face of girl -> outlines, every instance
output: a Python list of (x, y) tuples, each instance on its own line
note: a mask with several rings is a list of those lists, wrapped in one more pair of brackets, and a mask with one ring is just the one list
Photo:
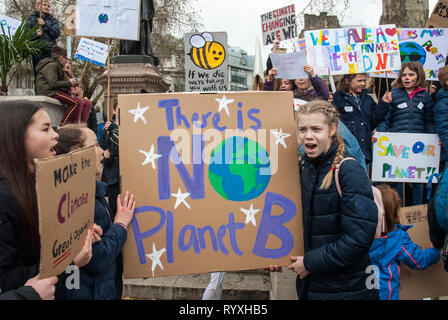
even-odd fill
[(291, 91), (293, 86), (293, 82), (287, 79), (282, 79), (281, 78), (280, 83), (279, 91)]
[(306, 90), (311, 87), (311, 81), (307, 78), (301, 78), (303, 79), (298, 79), (294, 80), (294, 82), (298, 88), (298, 89), (302, 91)]
[(362, 74), (358, 74), (350, 81), (349, 88), (350, 93), (355, 94), (360, 94), (365, 88), (367, 83), (367, 79), (368, 79), (367, 75)]
[(101, 162), (103, 159), (104, 150), (99, 146), (98, 142), (97, 137), (93, 131), (87, 128), (83, 128), (85, 129), (82, 129), (86, 138), (85, 142), (84, 143), (84, 147), (91, 146), (89, 145), (94, 145), (95, 147), (96, 163), (96, 176), (100, 176), (102, 172), (103, 165)]
[(51, 120), (48, 114), (44, 109), (39, 109), (33, 116), (31, 120), (33, 122), (28, 127), (25, 133), (25, 147), (27, 154), (27, 156), (31, 171), (34, 172), (35, 165), (34, 164), (34, 159), (40, 159), (52, 157), (56, 155), (53, 147), (57, 144), (58, 134), (53, 129), (51, 125)]
[(414, 89), (416, 87), (417, 83), (418, 77), (417, 73), (413, 71), (406, 67), (403, 71), (401, 78), (401, 82), (402, 82), (405, 89), (410, 90)]
[(309, 158), (316, 158), (329, 150), (332, 144), (332, 137), (336, 131), (336, 127), (334, 124), (331, 128), (328, 124), (326, 116), (322, 113), (312, 113), (310, 114), (300, 114), (298, 121), (298, 139), (300, 144), (304, 147), (305, 151)]

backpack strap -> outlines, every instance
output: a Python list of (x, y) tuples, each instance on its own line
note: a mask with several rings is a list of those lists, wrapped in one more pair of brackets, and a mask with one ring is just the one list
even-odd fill
[(340, 196), (342, 197), (342, 191), (339, 182), (339, 173), (340, 167), (344, 161), (349, 160), (355, 160), (356, 162), (356, 159), (351, 157), (346, 157), (345, 159), (344, 157), (340, 163), (336, 165), (335, 172), (335, 179), (336, 187)]

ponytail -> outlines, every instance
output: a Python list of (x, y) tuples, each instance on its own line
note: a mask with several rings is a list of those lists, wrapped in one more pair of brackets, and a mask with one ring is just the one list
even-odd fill
[(335, 133), (334, 139), (338, 146), (330, 171), (328, 172), (324, 178), (320, 188), (322, 190), (328, 190), (331, 185), (331, 184), (333, 177), (333, 173), (337, 165), (343, 160), (344, 156), (345, 145), (343, 140), (341, 136), (337, 133)]

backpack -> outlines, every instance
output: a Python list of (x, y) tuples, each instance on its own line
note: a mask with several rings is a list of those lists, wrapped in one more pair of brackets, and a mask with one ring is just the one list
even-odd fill
[[(374, 201), (377, 207), (378, 213), (378, 221), (374, 241), (380, 237), (385, 234), (385, 212), (383, 204), (380, 190), (372, 185), (372, 190), (374, 197)], [(338, 178), (340, 167), (345, 160), (357, 160), (354, 158), (348, 157), (343, 159), (340, 163), (336, 165), (335, 175), (335, 179), (336, 187), (341, 198), (342, 196), (342, 191), (339, 182), (339, 176)]]
[(438, 180), (438, 184), (435, 188), (433, 198), (433, 205), (427, 210), (434, 210), (435, 215), (437, 223), (444, 232), (448, 234), (448, 174), (445, 174), (446, 168), (443, 172), (431, 175), (428, 180), (427, 189), (427, 199), (431, 200), (432, 189), (432, 185), (434, 177)]

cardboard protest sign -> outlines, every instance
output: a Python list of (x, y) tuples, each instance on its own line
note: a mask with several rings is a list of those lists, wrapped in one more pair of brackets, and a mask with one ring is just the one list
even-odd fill
[(76, 7), (76, 36), (111, 38), (130, 40), (139, 40), (140, 10), (140, 0), (117, 1), (105, 0), (98, 2), (87, 0), (77, 0)]
[(185, 92), (191, 92), (220, 91), (228, 91), (228, 79), (227, 38), (227, 32), (204, 32), (202, 33), (189, 33), (184, 35), (185, 59)]
[(81, 38), (76, 52), (74, 58), (80, 60), (86, 61), (97, 65), (104, 66), (107, 60), (108, 56), (108, 45), (92, 40), (84, 38)]
[(448, 0), (439, 0), (435, 6), (425, 26), (427, 28), (444, 28), (448, 27)]
[(399, 70), (401, 66), (396, 28), (395, 25), (382, 25), (380, 26), (317, 30), (305, 31), (305, 37), (308, 60), (308, 64), (313, 65), (317, 74), (324, 75), (336, 75), (362, 73), (378, 71)]
[[(402, 28), (397, 28), (398, 40), (399, 45), (401, 62), (419, 61), (423, 66), (427, 80), (431, 80), (438, 81), (438, 73), (440, 68), (445, 66), (446, 56), (448, 49), (448, 41), (446, 41), (446, 37), (448, 34), (448, 29), (444, 29)], [(399, 70), (394, 71), (389, 71), (387, 75), (390, 78), (397, 78)], [(372, 73), (371, 77), (386, 77), (385, 73)]]
[[(400, 282), (401, 286), (400, 295), (400, 300), (412, 300), (433, 297), (437, 297), (448, 296), (448, 274), (444, 269), (442, 260), (438, 263), (422, 271), (418, 270), (412, 270), (401, 263), (401, 269)], [(427, 205), (421, 205), (419, 206), (405, 207), (400, 210), (400, 223), (404, 225), (412, 224), (414, 226), (407, 231), (413, 242), (418, 245), (423, 249), (430, 248), (429, 228), (427, 220)]]
[[(3, 26), (4, 33), (6, 36), (11, 35), (11, 37), (14, 36), (14, 35), (16, 31), (19, 27), (21, 23), (21, 21), (7, 16), (2, 14), (0, 14), (0, 25)], [(3, 34), (2, 28), (0, 26), (0, 34)]]
[(95, 185), (95, 154), (94, 147), (92, 146), (71, 153), (43, 160), (39, 160), (36, 166), (36, 189), (38, 201), (39, 219), (39, 226), (41, 242), (40, 278), (44, 278), (58, 275), (63, 272), (82, 248), (88, 230), (94, 221)]
[(118, 95), (120, 121), (120, 171), (123, 189), (134, 193), (137, 206), (124, 249), (124, 277), (129, 278), (152, 277), (262, 268), (272, 265), (290, 265), (290, 255), (303, 255), (301, 196), (299, 180), (297, 142), (292, 108), (293, 96), (291, 92), (252, 92), (236, 93), (227, 92), (211, 94), (190, 93), (170, 94)]
[(379, 139), (373, 145), (372, 176), (372, 181), (404, 182), (409, 183), (427, 183), (429, 175), (437, 173), (439, 169), (439, 163), (441, 151), (438, 135), (434, 134), (389, 133), (383, 132), (377, 132), (375, 136)]
[(292, 4), (287, 6), (271, 11), (261, 15), (261, 21), (262, 33), (263, 45), (266, 46), (272, 44), (275, 39), (285, 40), (294, 38), (298, 36), (296, 23), (295, 6), (296, 5)]
[(306, 52), (300, 51), (302, 52), (296, 52), (280, 54), (273, 53), (269, 54), (274, 68), (278, 70), (277, 78), (292, 79), (308, 78), (308, 74), (304, 71), (304, 67), (307, 63)]

